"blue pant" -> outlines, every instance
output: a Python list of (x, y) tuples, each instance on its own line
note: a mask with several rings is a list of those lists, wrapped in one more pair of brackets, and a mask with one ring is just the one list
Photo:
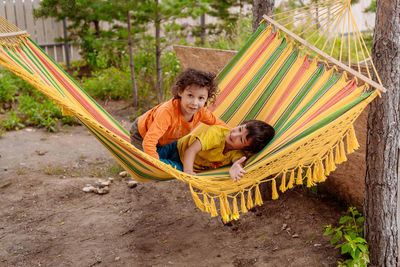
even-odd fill
[(180, 159), (179, 153), (177, 147), (177, 141), (176, 141), (172, 143), (161, 147), (157, 147), (157, 152), (161, 161), (172, 166), (173, 167), (181, 171), (183, 171), (183, 165)]

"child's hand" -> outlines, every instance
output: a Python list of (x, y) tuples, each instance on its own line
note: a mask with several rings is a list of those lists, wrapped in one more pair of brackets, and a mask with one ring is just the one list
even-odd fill
[(229, 171), (229, 173), (231, 177), (236, 182), (240, 180), (243, 176), (245, 174), (245, 170), (243, 168), (243, 163), (245, 162), (246, 158), (247, 157), (242, 157), (234, 162)]
[(192, 170), (185, 170), (184, 172), (188, 174), (196, 176), (197, 174)]

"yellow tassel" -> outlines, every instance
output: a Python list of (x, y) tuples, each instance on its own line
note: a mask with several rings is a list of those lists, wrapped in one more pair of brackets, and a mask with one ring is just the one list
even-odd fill
[(255, 196), (255, 205), (262, 205), (263, 203), (261, 193), (259, 188), (259, 184), (256, 185)]
[(301, 185), (303, 182), (302, 172), (302, 168), (300, 167), (299, 166), (298, 170), (296, 182), (297, 185)]
[(247, 204), (247, 209), (250, 209), (254, 206), (252, 198), (252, 194), (251, 189), (248, 191)]
[(318, 182), (322, 182), (326, 180), (326, 177), (324, 173), (324, 167), (322, 161), (323, 160), (318, 160), (318, 170), (319, 172), (317, 177), (318, 181)]
[(329, 155), (330, 165), (331, 167), (330, 172), (334, 171), (336, 168), (335, 162), (334, 159), (333, 152), (331, 149)]
[(211, 209), (210, 204), (208, 198), (206, 194), (203, 194), (203, 202), (205, 207), (205, 211), (208, 213), (210, 213)]
[(231, 215), (232, 213), (230, 207), (229, 201), (227, 196), (225, 194), (224, 196), (225, 206), (225, 210), (227, 215)]
[[(359, 148), (359, 144), (355, 133), (354, 126), (352, 125), (348, 132), (347, 137), (348, 153), (354, 152), (354, 150)], [(349, 148), (350, 146), (350, 150)]]
[(318, 169), (319, 167), (317, 163), (314, 163), (314, 166), (312, 172), (312, 181), (314, 184), (317, 180), (318, 182), (318, 177), (319, 171)]
[(196, 205), (200, 210), (204, 212), (205, 210), (204, 204), (203, 204), (198, 195), (193, 189), (192, 185), (190, 183), (190, 189), (192, 197)]
[(339, 144), (340, 150), (340, 163), (347, 161), (346, 153), (345, 152), (343, 140), (340, 140)]
[(348, 130), (346, 134), (346, 149), (347, 153), (351, 153), (354, 152), (353, 141), (352, 139), (351, 141), (350, 130)]
[(211, 216), (213, 217), (218, 216), (217, 210), (216, 207), (214, 198), (211, 198)]
[(237, 204), (237, 197), (235, 196), (232, 203), (233, 207), (233, 213), (231, 217), (231, 218), (235, 220), (239, 219), (239, 212)]
[(292, 170), (291, 173), (289, 180), (288, 187), (290, 189), (292, 189), (294, 186), (295, 176), (294, 178), (295, 174), (294, 176), (294, 170)]
[(229, 221), (229, 217), (226, 212), (225, 207), (225, 201), (222, 195), (220, 197), (219, 195), (220, 207), (220, 213), (223, 220), (225, 222)]
[(311, 187), (313, 184), (312, 178), (312, 174), (311, 167), (308, 167), (307, 170), (306, 174), (307, 178), (307, 187)]
[(325, 158), (325, 175), (329, 175), (333, 168), (330, 156), (331, 156), (331, 152), (332, 151), (328, 152)]
[(275, 179), (273, 179), (272, 182), (272, 199), (278, 199), (279, 195), (278, 195), (276, 183)]
[(246, 203), (244, 195), (244, 191), (241, 191), (241, 209), (242, 213), (244, 213), (248, 212), (246, 205)]
[(335, 164), (339, 164), (341, 163), (340, 160), (340, 151), (339, 144), (335, 146), (335, 153), (334, 162)]
[(282, 175), (281, 182), (281, 184), (279, 188), (281, 192), (285, 192), (287, 188), (286, 187), (286, 171), (284, 171)]

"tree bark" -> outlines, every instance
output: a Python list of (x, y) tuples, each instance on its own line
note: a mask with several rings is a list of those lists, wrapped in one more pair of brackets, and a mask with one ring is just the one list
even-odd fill
[(398, 266), (399, 238), (398, 232), (399, 226), (398, 210), (399, 206), (399, 185), (398, 181), (400, 170), (400, 43), (400, 0), (378, 0), (377, 4), (375, 28), (372, 51), (372, 57), (387, 93), (372, 102), (370, 107), (367, 130), (367, 147), (366, 160), (367, 164), (365, 182), (365, 201), (364, 205), (365, 227), (365, 236), (369, 246), (371, 264), (375, 266)]
[(129, 59), (129, 63), (131, 75), (132, 88), (133, 98), (132, 105), (135, 107), (139, 106), (138, 105), (138, 100), (137, 87), (135, 77), (134, 65), (133, 58), (132, 45), (132, 41), (131, 26), (129, 10), (127, 12), (127, 20), (128, 40), (128, 45)]
[(275, 12), (274, 11), (275, 0), (254, 0), (253, 3), (253, 21), (252, 25), (253, 31), (254, 33), (258, 27), (263, 15), (265, 14), (267, 15), (271, 15)]
[(200, 25), (201, 29), (200, 36), (200, 44), (203, 45), (205, 44), (206, 31), (205, 14), (206, 13), (204, 13), (200, 15)]
[(161, 39), (160, 35), (161, 27), (161, 19), (159, 18), (158, 7), (159, 2), (160, 1), (156, 0), (156, 5), (155, 26), (155, 40), (156, 60), (156, 77), (158, 92), (159, 102), (162, 102), (164, 97), (163, 95), (162, 76), (161, 55)]

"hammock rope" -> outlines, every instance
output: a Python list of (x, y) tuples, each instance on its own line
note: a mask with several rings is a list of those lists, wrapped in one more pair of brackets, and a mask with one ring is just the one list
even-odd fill
[[(271, 15), (271, 19), (299, 36), (304, 36), (304, 40), (310, 42), (316, 47), (330, 56), (336, 58), (341, 62), (347, 57), (347, 66), (351, 69), (353, 61), (358, 67), (358, 72), (362, 73), (360, 64), (365, 66), (368, 78), (372, 80), (372, 73), (379, 83), (382, 86), (382, 83), (371, 59), (371, 56), (364, 39), (357, 25), (351, 6), (351, 0), (334, 0), (332, 1), (319, 2)], [(334, 52), (339, 42), (339, 52)], [(356, 53), (355, 58), (351, 57), (352, 51)], [(318, 36), (318, 40), (312, 41), (315, 36)], [(382, 91), (383, 87), (375, 87)], [(353, 46), (350, 42), (353, 41)], [(325, 38), (324, 42), (320, 44)]]
[[(379, 94), (379, 90), (370, 88), (370, 79), (361, 77), (365, 84), (358, 84), (356, 79), (348, 79), (346, 71), (340, 73), (337, 68), (322, 64), (318, 57), (311, 60), (304, 47), (298, 47), (298, 40), (274, 25), (267, 25), (265, 20), (260, 26), (221, 72), (218, 76), (220, 93), (215, 104), (209, 108), (229, 125), (234, 126), (248, 119), (264, 120), (275, 127), (276, 135), (269, 145), (248, 160), (245, 167), (246, 175), (238, 182), (234, 182), (229, 176), (229, 166), (219, 169), (206, 171), (194, 176), (181, 172), (157, 160), (137, 149), (131, 144), (128, 132), (99, 105), (24, 33), (4, 19), (0, 19), (0, 34), (12, 32), (22, 34), (0, 36), (0, 64), (28, 82), (55, 102), (65, 114), (73, 115), (82, 122), (128, 172), (138, 181), (163, 181), (175, 179), (188, 183), (193, 200), (199, 209), (213, 216), (221, 215), (224, 221), (235, 219), (256, 205), (262, 205), (260, 184), (269, 182), (272, 188), (272, 198), (276, 199), (279, 195), (278, 191), (284, 192), (298, 184), (314, 185), (325, 180), (329, 173), (335, 169), (337, 164), (346, 161), (346, 153), (350, 153), (359, 147), (352, 124), (367, 105)], [(206, 126), (201, 124), (195, 131), (202, 131)], [(336, 1), (328, 1), (333, 6)]]

